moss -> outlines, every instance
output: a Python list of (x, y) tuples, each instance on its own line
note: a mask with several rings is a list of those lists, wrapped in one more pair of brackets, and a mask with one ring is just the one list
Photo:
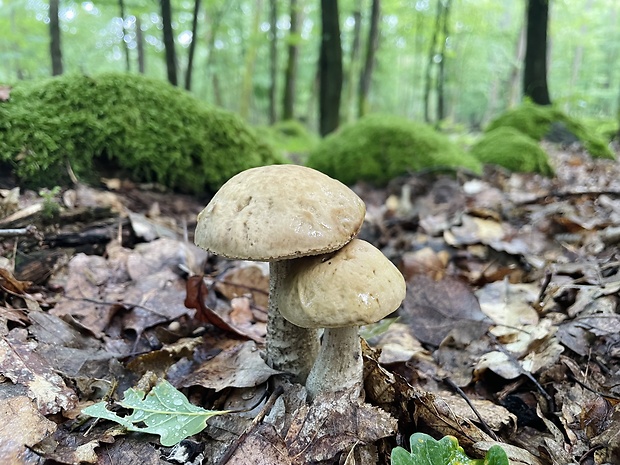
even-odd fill
[(500, 165), (512, 171), (525, 172), (537, 172), (547, 176), (554, 176), (554, 171), (549, 162), (548, 155), (540, 146), (538, 142), (512, 127), (499, 127), (486, 133), (482, 137), (471, 149), (470, 153), (483, 163)]
[(345, 126), (321, 141), (310, 154), (307, 165), (319, 170), (348, 184), (352, 184), (359, 180), (366, 180), (379, 185), (387, 183), (390, 179), (407, 172), (437, 167), (452, 168), (462, 167), (477, 172), (481, 169), (480, 163), (475, 159), (461, 150), (446, 137), (427, 125), (391, 115), (374, 114), (366, 116), (355, 122)]
[(494, 120), (487, 126), (486, 131), (491, 131), (500, 127), (512, 127), (533, 139), (539, 141), (548, 136), (557, 127), (553, 124), (560, 124), (568, 133), (581, 142), (593, 157), (616, 159), (614, 155), (603, 138), (594, 131), (588, 130), (586, 126), (578, 121), (568, 116), (554, 106), (539, 106), (528, 101), (519, 106), (504, 113)]
[(250, 167), (283, 162), (281, 157), (236, 115), (223, 110), (206, 106), (181, 89), (138, 75), (110, 73), (93, 77), (71, 75), (15, 86), (10, 101), (0, 105), (0, 159), (11, 161), (21, 181), (38, 186), (48, 186), (67, 181), (66, 162), (70, 163), (77, 176), (83, 179), (93, 178), (93, 167), (109, 164), (134, 180), (156, 182), (184, 191), (197, 192), (216, 189), (231, 176)]
[(318, 136), (309, 131), (302, 123), (296, 120), (286, 120), (278, 122), (271, 126), (261, 126), (256, 128), (259, 135), (266, 140), (285, 156), (293, 154), (304, 157), (315, 147), (319, 140)]

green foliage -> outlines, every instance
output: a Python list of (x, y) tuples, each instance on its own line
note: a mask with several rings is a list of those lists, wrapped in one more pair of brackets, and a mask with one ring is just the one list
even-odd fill
[(462, 447), (459, 446), (456, 438), (452, 436), (446, 436), (438, 441), (434, 440), (431, 436), (421, 433), (415, 433), (410, 438), (411, 453), (407, 452), (404, 448), (398, 447), (392, 450), (391, 459), (391, 465), (509, 465), (509, 460), (504, 450), (499, 446), (495, 445), (490, 448), (483, 460), (470, 459), (465, 453)]
[(220, 109), (205, 106), (184, 91), (161, 81), (149, 79), (138, 75), (110, 73), (94, 77), (71, 75), (20, 85), (14, 88), (9, 102), (0, 105), (0, 158), (13, 162), (19, 179), (35, 185), (59, 184), (66, 180), (66, 161), (70, 163), (77, 176), (89, 178), (96, 167), (110, 165), (137, 181), (157, 182), (176, 189), (193, 192), (216, 189), (231, 176), (250, 167), (283, 162), (268, 145), (260, 140), (253, 130), (234, 114)]
[[(93, 417), (110, 420), (123, 426), (129, 431), (159, 435), (161, 444), (167, 447), (173, 446), (189, 436), (199, 433), (206, 427), (206, 421), (213, 416), (228, 413), (228, 411), (209, 411), (191, 404), (183, 394), (177, 390), (168, 382), (164, 380), (153, 387), (147, 395), (142, 390), (131, 388), (125, 391), (123, 400), (118, 403), (123, 407), (134, 411), (130, 414), (122, 417), (106, 408), (106, 402), (100, 402), (83, 409), (82, 413)], [(140, 424), (146, 424), (143, 428)]]
[(514, 128), (509, 126), (503, 126), (492, 130), (484, 134), (477, 143), (472, 146), (470, 153), (483, 163), (502, 166), (512, 171), (523, 172), (537, 172), (547, 176), (554, 176), (554, 170), (550, 164), (547, 153), (542, 149), (537, 141)]
[(589, 130), (580, 122), (568, 116), (554, 106), (540, 106), (530, 102), (526, 102), (521, 105), (504, 113), (490, 123), (486, 129), (487, 132), (502, 127), (511, 127), (538, 141), (548, 136), (553, 128), (554, 123), (563, 126), (568, 133), (580, 141), (592, 156), (601, 158), (614, 159), (614, 155), (608, 147), (604, 139), (594, 132)]
[(316, 146), (319, 140), (318, 136), (312, 133), (300, 122), (296, 120), (288, 120), (278, 122), (271, 126), (264, 126), (256, 128), (258, 134), (286, 156), (292, 154), (305, 156), (312, 148)]
[(410, 171), (416, 171), (428, 168), (455, 168), (462, 167), (477, 172), (481, 169), (480, 163), (474, 158), (462, 151), (445, 136), (434, 130), (431, 126), (391, 115), (373, 114), (364, 117), (354, 123), (344, 126), (339, 130), (323, 139), (310, 154), (307, 165), (323, 172), (347, 184), (352, 184), (359, 180), (366, 180), (379, 185), (387, 183), (392, 178)]
[(43, 198), (43, 203), (41, 212), (42, 216), (46, 219), (51, 220), (57, 217), (60, 212), (60, 203), (56, 200), (56, 196), (60, 193), (60, 186), (56, 186), (52, 189), (43, 189), (39, 191), (39, 195)]

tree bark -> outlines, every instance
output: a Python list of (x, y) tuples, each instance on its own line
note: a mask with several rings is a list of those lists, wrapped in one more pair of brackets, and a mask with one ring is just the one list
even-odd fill
[(269, 98), (269, 118), (270, 124), (274, 124), (277, 120), (277, 84), (278, 58), (277, 35), (277, 23), (278, 15), (277, 0), (269, 0), (270, 8), (269, 12), (270, 20), (270, 75)]
[(368, 41), (364, 66), (360, 77), (358, 101), (358, 117), (364, 116), (368, 111), (368, 97), (370, 90), (375, 59), (375, 55), (379, 44), (379, 26), (381, 10), (380, 0), (373, 0), (371, 7), (370, 28), (368, 37)]
[(446, 59), (446, 50), (449, 33), (449, 22), (448, 22), (451, 5), (451, 0), (445, 0), (445, 3), (443, 3), (442, 20), (443, 25), (442, 30), (443, 39), (441, 43), (439, 54), (440, 60), (438, 64), (437, 91), (437, 121), (438, 123), (444, 119), (446, 115), (446, 106), (445, 87), (446, 75), (445, 71)]
[(320, 75), (319, 94), (319, 129), (322, 136), (329, 134), (338, 127), (343, 74), (342, 63), (342, 54), (338, 8), (338, 0), (321, 0), (321, 40), (319, 66)]
[(549, 94), (547, 80), (547, 34), (548, 22), (549, 0), (528, 0), (527, 9), (527, 19), (526, 48), (524, 65), (523, 86), (524, 95), (529, 98), (535, 103), (539, 105), (551, 105), (551, 100)]
[(296, 88), (298, 62), (299, 48), (298, 42), (299, 14), (299, 5), (297, 0), (290, 0), (290, 25), (288, 43), (288, 56), (285, 74), (285, 78), (283, 100), (283, 107), (282, 120), (294, 119), (295, 94)]
[(524, 63), (526, 39), (526, 27), (525, 23), (521, 28), (515, 50), (515, 60), (513, 65), (512, 65), (508, 81), (509, 88), (508, 91), (508, 107), (513, 107), (518, 103), (520, 91), (519, 85), (521, 70), (522, 69), (520, 63)]
[(262, 8), (262, 0), (255, 0), (254, 12), (253, 16), (249, 42), (247, 45), (245, 56), (245, 70), (242, 83), (241, 93), (239, 107), (239, 112), (242, 118), (247, 119), (249, 115), (250, 108), (253, 95), (253, 79), (258, 48), (258, 40), (260, 31), (260, 27)]
[(439, 33), (441, 26), (442, 8), (442, 0), (437, 0), (437, 7), (434, 30), (429, 50), (425, 77), (424, 100), (424, 116), (425, 122), (430, 123), (431, 121), (430, 109), (431, 91), (433, 87), (433, 68), (435, 63), (436, 49), (438, 41)]
[(189, 46), (188, 55), (188, 60), (186, 72), (185, 77), (185, 89), (189, 91), (191, 88), (192, 76), (194, 59), (196, 43), (197, 41), (198, 19), (200, 8), (200, 0), (195, 0), (194, 5), (192, 23), (192, 39)]
[(361, 24), (362, 20), (361, 13), (362, 0), (357, 0), (356, 10), (352, 13), (354, 22), (353, 29), (353, 35), (349, 60), (349, 64), (345, 80), (343, 84), (344, 90), (344, 94), (343, 117), (346, 122), (352, 120), (352, 106), (354, 105), (355, 93), (355, 87), (354, 82), (359, 70), (359, 57), (361, 38)]
[(145, 64), (144, 41), (144, 37), (142, 33), (141, 26), (141, 22), (139, 16), (136, 16), (136, 24), (135, 22), (136, 34), (137, 49), (138, 57), (138, 71), (141, 75), (145, 73)]
[(163, 27), (163, 40), (165, 51), (166, 64), (168, 81), (175, 86), (178, 84), (177, 75), (177, 62), (172, 25), (172, 19), (171, 0), (161, 0), (161, 12)]
[(128, 45), (125, 39), (127, 32), (125, 26), (125, 7), (124, 0), (119, 0), (119, 12), (122, 23), (121, 22), (122, 38), (122, 43), (124, 51), (125, 56), (126, 72), (130, 72), (131, 68), (130, 63), (130, 53)]
[(59, 19), (59, 0), (50, 0), (49, 6), (50, 30), (50, 52), (52, 68), (52, 75), (55, 76), (63, 74), (63, 68), (61, 46), (61, 37)]

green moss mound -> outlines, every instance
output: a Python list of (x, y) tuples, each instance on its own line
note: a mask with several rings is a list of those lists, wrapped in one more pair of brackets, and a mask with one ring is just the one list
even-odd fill
[(504, 113), (494, 120), (487, 126), (486, 131), (490, 131), (502, 127), (511, 127), (537, 141), (547, 138), (551, 135), (556, 136), (559, 131), (569, 137), (573, 137), (582, 143), (591, 156), (600, 158), (615, 159), (614, 155), (603, 138), (594, 131), (589, 130), (585, 125), (574, 119), (569, 117), (554, 106), (539, 106), (528, 101), (519, 106)]
[(93, 179), (94, 167), (110, 166), (137, 181), (157, 182), (172, 188), (189, 192), (201, 192), (216, 189), (234, 174), (251, 167), (284, 162), (280, 156), (237, 116), (229, 112), (204, 105), (188, 93), (165, 82), (146, 78), (139, 75), (111, 73), (93, 77), (70, 75), (19, 85), (12, 90), (10, 102), (0, 104), (0, 159), (11, 162), (21, 181), (34, 186), (47, 186), (67, 182), (67, 162), (80, 179)]
[(477, 143), (472, 146), (470, 153), (483, 163), (502, 166), (512, 171), (523, 172), (536, 172), (548, 176), (554, 176), (554, 170), (550, 164), (547, 153), (541, 148), (538, 142), (512, 127), (505, 126), (497, 128), (485, 133)]
[(381, 186), (395, 177), (407, 172), (437, 167), (454, 168), (462, 167), (479, 173), (481, 169), (480, 162), (464, 152), (447, 138), (426, 124), (414, 122), (398, 116), (376, 114), (366, 116), (355, 122), (345, 126), (324, 139), (311, 151), (307, 165), (338, 179), (347, 184), (352, 184), (359, 180), (365, 180)]
[(318, 136), (307, 129), (300, 121), (294, 120), (280, 121), (271, 126), (262, 126), (256, 128), (259, 135), (286, 156), (293, 154), (304, 157), (316, 146), (319, 140)]

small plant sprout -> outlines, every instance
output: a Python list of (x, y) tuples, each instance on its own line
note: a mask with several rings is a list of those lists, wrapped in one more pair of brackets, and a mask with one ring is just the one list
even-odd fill
[(488, 450), (484, 459), (471, 459), (467, 456), (455, 437), (451, 436), (445, 436), (439, 441), (424, 433), (415, 433), (410, 438), (411, 453), (401, 447), (397, 447), (392, 450), (391, 457), (391, 465), (454, 465), (458, 464), (465, 465), (509, 465), (509, 461), (506, 453), (500, 445), (494, 445)]
[(345, 185), (313, 169), (295, 165), (274, 165), (249, 169), (238, 174), (225, 183), (199, 215), (195, 235), (195, 244), (211, 252), (229, 258), (270, 262), (270, 293), (266, 345), (266, 360), (274, 368), (292, 373), (298, 382), (304, 382), (317, 355), (319, 346), (318, 331), (295, 326), (281, 316), (278, 306), (282, 283), (294, 261), (300, 257), (322, 254), (339, 249), (357, 234), (364, 220), (365, 206), (362, 200)]
[(354, 239), (341, 249), (329, 254), (298, 259), (293, 262), (283, 280), (277, 303), (284, 317), (296, 325), (307, 328), (326, 328), (318, 357), (306, 381), (306, 386), (310, 401), (322, 392), (352, 390), (354, 394), (360, 394), (363, 386), (363, 362), (358, 331), (360, 325), (375, 323), (397, 309), (405, 297), (406, 287), (402, 274), (377, 248), (362, 240)]

